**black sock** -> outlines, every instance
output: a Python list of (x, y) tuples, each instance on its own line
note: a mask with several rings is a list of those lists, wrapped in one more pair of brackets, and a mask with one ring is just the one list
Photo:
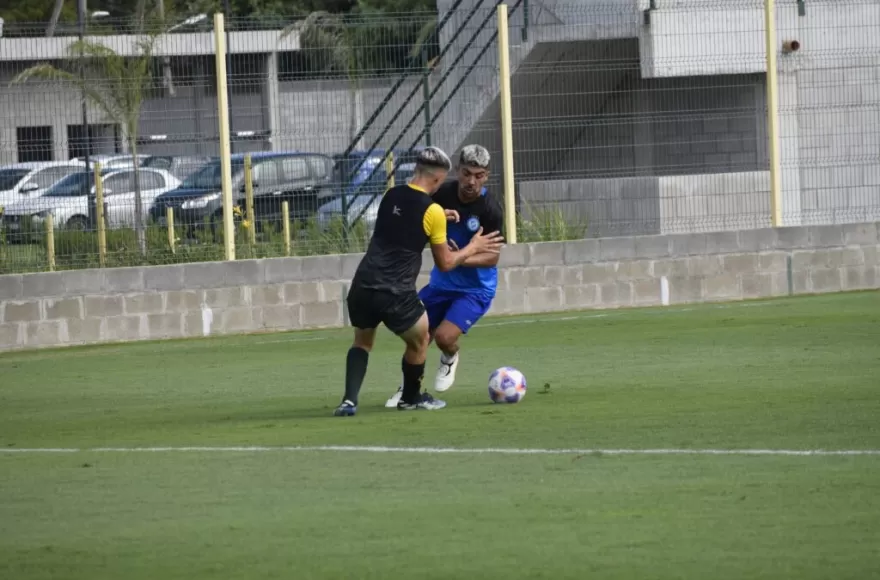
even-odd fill
[(358, 401), (358, 396), (367, 370), (369, 354), (366, 350), (358, 347), (351, 347), (347, 355), (345, 385), (345, 400), (349, 400), (356, 405)]
[(403, 391), (401, 396), (401, 400), (406, 403), (412, 404), (416, 403), (420, 400), (421, 388), (421, 382), (424, 375), (425, 363), (417, 364), (408, 363), (405, 358), (402, 360), (403, 384)]

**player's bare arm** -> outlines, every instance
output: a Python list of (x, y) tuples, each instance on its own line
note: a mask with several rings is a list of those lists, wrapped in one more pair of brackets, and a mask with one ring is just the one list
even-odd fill
[(497, 231), (484, 234), (481, 227), (466, 247), (456, 251), (452, 250), (446, 241), (436, 244), (432, 243), (431, 248), (435, 263), (440, 271), (447, 272), (462, 264), (467, 260), (481, 254), (489, 254), (498, 256), (504, 243), (501, 233)]
[[(465, 267), (491, 267), (496, 266), (500, 258), (500, 252), (483, 252), (470, 257), (464, 260), (461, 265)], [(448, 242), (450, 249), (458, 252), (459, 248), (454, 240), (450, 239)]]

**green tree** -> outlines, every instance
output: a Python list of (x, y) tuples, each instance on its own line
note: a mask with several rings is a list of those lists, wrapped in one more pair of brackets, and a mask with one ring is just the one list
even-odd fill
[[(31, 78), (65, 82), (75, 86), (82, 92), (111, 119), (123, 127), (131, 155), (137, 155), (138, 124), (144, 97), (153, 82), (153, 70), (154, 48), (158, 33), (153, 32), (136, 41), (136, 55), (132, 57), (123, 56), (103, 44), (89, 41), (75, 41), (68, 47), (69, 59), (60, 66), (46, 63), (36, 65), (20, 73), (11, 82), (15, 84), (28, 82)], [(142, 254), (147, 254), (139, 170), (136, 165), (134, 170), (135, 206), (135, 228), (138, 246)], [(85, 78), (78, 73), (76, 68), (86, 62), (99, 74), (90, 78)]]

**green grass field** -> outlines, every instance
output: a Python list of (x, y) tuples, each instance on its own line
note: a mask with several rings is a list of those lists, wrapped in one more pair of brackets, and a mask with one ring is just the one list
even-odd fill
[[(58, 579), (408, 578), (857, 579), (880, 578), (880, 454), (841, 455), (604, 453), (590, 450), (880, 450), (880, 293), (870, 292), (747, 303), (487, 319), (465, 338), (457, 385), (444, 397), (450, 406), (438, 412), (403, 413), (382, 408), (399, 381), (401, 345), (384, 332), (372, 357), (357, 418), (330, 416), (339, 401), (350, 331), (336, 330), (0, 354), (0, 504), (0, 579)], [(529, 379), (529, 393), (519, 405), (490, 405), (485, 386), (490, 371), (503, 364), (519, 367)], [(328, 445), (447, 448), (456, 452), (333, 450)], [(487, 448), (584, 450), (564, 454), (461, 452)], [(431, 383), (438, 353), (432, 349), (425, 383)]]

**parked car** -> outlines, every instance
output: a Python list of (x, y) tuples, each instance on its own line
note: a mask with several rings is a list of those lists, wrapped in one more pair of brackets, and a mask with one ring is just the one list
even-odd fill
[(84, 164), (70, 161), (61, 162), (37, 162), (21, 163), (0, 167), (0, 207), (6, 207), (24, 200), (33, 199), (41, 196), (54, 184), (70, 174), (84, 170)]
[[(122, 169), (133, 168), (135, 165), (135, 158), (130, 154), (97, 154), (89, 156), (89, 161), (91, 165), (100, 161), (102, 169)], [(149, 157), (149, 155), (143, 154), (137, 154), (137, 160), (138, 166), (143, 166), (143, 164)], [(84, 163), (86, 157), (79, 157), (74, 160)]]
[[(360, 215), (368, 233), (372, 233), (379, 205), (388, 182), (385, 166), (386, 154), (384, 150), (375, 150), (371, 152), (354, 152), (345, 157), (339, 155), (333, 156), (336, 161), (333, 180), (337, 187), (338, 194), (317, 209), (316, 215), (319, 228), (327, 230), (333, 221), (343, 216), (343, 203), (346, 207), (349, 225), (353, 223)], [(402, 184), (409, 180), (414, 172), (417, 151), (395, 151), (395, 184)], [(379, 168), (369, 177), (378, 164)]]
[(197, 170), (214, 159), (216, 157), (206, 156), (174, 156), (152, 155), (145, 159), (142, 164), (142, 167), (146, 167), (166, 170), (182, 181)]
[[(39, 198), (25, 201), (9, 206), (4, 213), (3, 222), (7, 234), (14, 234), (21, 229), (24, 220), (29, 220), (33, 223), (41, 223), (47, 215), (52, 214), (56, 226), (72, 229), (87, 229), (89, 225), (89, 197), (95, 193), (94, 172), (80, 171), (61, 180)], [(134, 226), (135, 222), (135, 204), (134, 169), (102, 169), (104, 201), (106, 208), (106, 222), (109, 227)], [(157, 169), (141, 168), (139, 172), (143, 214), (146, 219), (158, 195), (180, 186), (180, 181), (167, 171)]]
[[(291, 219), (303, 220), (313, 215), (323, 199), (333, 195), (332, 180), (332, 159), (324, 154), (271, 152), (251, 154), (254, 204), (258, 230), (268, 223), (277, 223), (281, 215), (282, 201), (288, 201)], [(180, 187), (161, 196), (157, 200), (151, 214), (152, 218), (161, 223), (165, 221), (167, 208), (173, 208), (176, 222), (192, 228), (203, 224), (207, 220), (215, 234), (222, 221), (221, 163), (219, 159), (214, 159), (185, 179)], [(235, 154), (231, 158), (233, 204), (244, 210), (246, 193), (244, 179), (244, 154)]]

